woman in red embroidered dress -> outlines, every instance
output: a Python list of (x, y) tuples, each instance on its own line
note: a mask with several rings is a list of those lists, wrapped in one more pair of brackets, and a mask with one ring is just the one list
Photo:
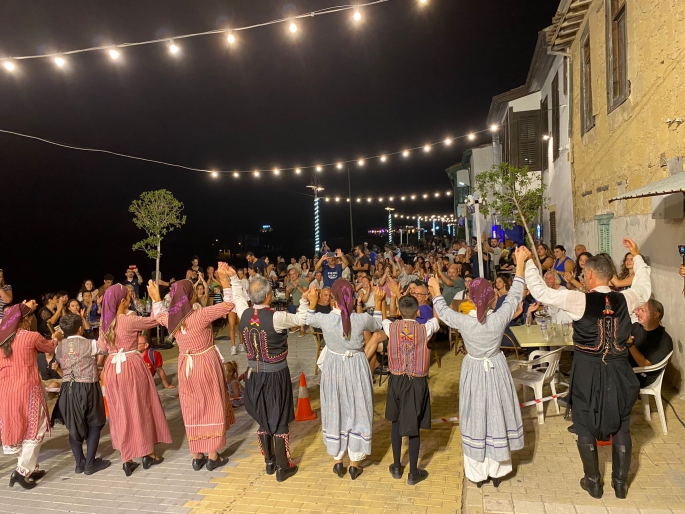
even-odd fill
[(220, 281), (224, 291), (224, 302), (213, 306), (193, 309), (197, 292), (189, 280), (178, 281), (171, 287), (171, 302), (169, 311), (165, 313), (156, 284), (149, 287), (149, 295), (155, 302), (154, 311), (158, 321), (169, 329), (169, 333), (175, 337), (179, 347), (178, 370), (178, 387), (180, 402), (190, 450), (194, 455), (192, 466), (197, 472), (205, 466), (210, 471), (227, 463), (228, 459), (217, 454), (226, 444), (226, 432), (236, 420), (227, 394), (222, 367), (222, 358), (214, 344), (212, 322), (230, 313), (235, 307), (229, 300), (230, 287), (226, 263), (220, 263), (215, 275)]
[(30, 332), (30, 314), (37, 307), (34, 300), (27, 303), (16, 305), (7, 310), (0, 326), (0, 382), (2, 389), (0, 396), (0, 430), (4, 453), (18, 455), (18, 464), (10, 479), (9, 486), (19, 483), (24, 489), (31, 489), (37, 485), (35, 481), (45, 475), (45, 471), (38, 471), (38, 457), (44, 434), (49, 431), (48, 412), (44, 389), (41, 382), (37, 365), (37, 352), (53, 353), (61, 337), (61, 332), (56, 332), (53, 340), (47, 340), (37, 332)]
[(138, 464), (131, 460), (141, 456), (144, 469), (162, 462), (163, 458), (154, 455), (154, 445), (158, 443), (171, 443), (171, 436), (154, 381), (141, 354), (136, 350), (139, 332), (155, 327), (159, 324), (154, 315), (149, 318), (139, 317), (129, 310), (131, 299), (126, 288), (120, 284), (116, 284), (107, 289), (103, 298), (101, 331), (98, 346), (109, 353), (104, 366), (104, 378), (109, 416), (110, 429), (113, 448), (120, 451), (125, 474), (129, 477)]

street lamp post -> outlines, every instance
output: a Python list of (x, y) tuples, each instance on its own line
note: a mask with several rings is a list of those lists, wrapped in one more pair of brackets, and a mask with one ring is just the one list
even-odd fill
[(392, 213), (395, 209), (391, 207), (387, 207), (385, 208), (388, 212), (388, 238), (389, 244), (393, 244), (392, 231)]
[(314, 233), (315, 255), (320, 249), (320, 227), (319, 204), (318, 192), (325, 189), (318, 184), (318, 179), (315, 175), (312, 179), (311, 183), (307, 187), (313, 190), (314, 194)]
[(475, 222), (477, 242), (478, 252), (479, 268), (479, 272), (480, 277), (485, 278), (485, 273), (483, 267), (483, 253), (481, 236), (479, 206), (480, 208), (480, 200), (474, 199), (472, 195), (467, 196), (467, 207), (473, 205), (475, 209), (474, 216), (475, 214)]

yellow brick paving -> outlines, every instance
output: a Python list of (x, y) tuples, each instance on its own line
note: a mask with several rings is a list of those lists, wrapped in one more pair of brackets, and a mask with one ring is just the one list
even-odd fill
[[(295, 476), (280, 484), (271, 476), (265, 475), (264, 464), (253, 430), (249, 431), (238, 452), (231, 458), (233, 467), (225, 469), (221, 477), (212, 479), (216, 487), (201, 490), (199, 494), (205, 496), (202, 501), (185, 503), (195, 513), (287, 513), (306, 512), (375, 513), (404, 512), (440, 514), (462, 512), (463, 462), (458, 425), (451, 423), (435, 424), (430, 431), (422, 431), (419, 466), (428, 470), (430, 474), (427, 480), (415, 486), (409, 486), (406, 482), (408, 467), (402, 480), (394, 480), (387, 470), (393, 460), (391, 445), (390, 424), (383, 419), (387, 389), (387, 380), (380, 388), (375, 385), (375, 414), (372, 453), (363, 464), (365, 473), (354, 482), (347, 473), (342, 480), (332, 473), (333, 462), (326, 452), (321, 437), (320, 420), (293, 423), (291, 427), (291, 452), (299, 470)], [(458, 412), (458, 384), (461, 359), (450, 352), (443, 357), (441, 369), (435, 363), (431, 366), (429, 379), (433, 418), (454, 417)], [(320, 407), (318, 385), (307, 384), (313, 409), (319, 414)], [(406, 443), (403, 448), (403, 465), (409, 465)]]
[[(668, 434), (664, 434), (652, 399), (652, 419), (650, 423), (643, 419), (642, 402), (638, 400), (632, 414), (631, 431), (633, 438), (633, 458), (630, 472), (628, 497), (623, 500), (616, 499), (611, 485), (611, 446), (599, 447), (600, 469), (603, 473), (604, 493), (602, 500), (594, 500), (578, 485), (583, 473), (576, 447), (576, 437), (567, 431), (570, 422), (563, 419), (563, 413), (557, 416), (551, 404), (545, 404), (546, 416), (544, 425), (538, 425), (534, 406), (522, 409), (526, 442), (523, 450), (513, 454), (514, 476), (502, 482), (498, 489), (488, 484), (479, 489), (467, 481), (465, 496), (465, 511), (471, 514), (491, 513), (546, 514), (659, 514), (674, 513), (685, 514), (685, 429), (677, 420), (672, 409), (665, 404)], [(674, 405), (681, 418), (685, 415), (685, 400), (678, 399), (673, 390), (664, 390), (664, 394)]]

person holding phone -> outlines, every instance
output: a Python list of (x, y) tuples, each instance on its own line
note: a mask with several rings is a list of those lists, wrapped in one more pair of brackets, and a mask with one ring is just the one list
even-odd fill
[[(321, 271), (323, 278), (323, 287), (332, 287), (332, 285), (337, 279), (342, 278), (343, 270), (349, 265), (347, 258), (343, 255), (342, 250), (338, 248), (335, 253), (329, 252), (323, 255), (316, 265), (316, 271)], [(327, 262), (328, 266), (326, 268), (322, 268), (323, 262)]]
[(121, 283), (125, 286), (132, 286), (137, 298), (140, 297), (140, 286), (143, 282), (143, 278), (140, 274), (136, 265), (131, 265), (125, 272), (126, 279)]

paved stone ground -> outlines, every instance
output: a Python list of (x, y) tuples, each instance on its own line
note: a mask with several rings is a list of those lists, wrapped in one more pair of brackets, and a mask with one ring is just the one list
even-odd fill
[[(294, 460), (300, 467), (298, 474), (282, 484), (277, 483), (274, 476), (265, 476), (263, 460), (257, 444), (254, 424), (242, 407), (235, 410), (237, 422), (228, 433), (227, 449), (222, 453), (231, 459), (226, 467), (213, 472), (192, 470), (176, 390), (158, 389), (172, 433), (173, 444), (157, 446), (165, 462), (146, 471), (139, 467), (129, 479), (122, 472), (120, 454), (112, 449), (108, 428), (103, 430), (99, 453), (113, 462), (111, 468), (91, 476), (73, 474), (74, 464), (64, 427), (57, 426), (43, 444), (40, 461), (42, 468), (49, 471), (38, 487), (30, 491), (0, 485), (0, 513), (80, 512), (101, 514), (131, 512), (209, 513), (258, 512), (416, 512), (453, 513), (461, 510), (463, 475), (458, 425), (441, 422), (423, 434), (419, 465), (428, 469), (430, 476), (425, 482), (413, 487), (391, 478), (387, 469), (392, 460), (390, 425), (383, 418), (387, 385), (376, 389), (373, 453), (364, 463), (365, 473), (353, 483), (347, 474), (342, 480), (332, 473), (332, 459), (326, 455), (320, 432), (320, 420), (294, 423), (292, 427), (291, 448)], [(433, 418), (457, 416), (458, 363), (453, 355), (445, 355), (441, 370), (433, 363), (430, 380)], [(313, 376), (316, 346), (312, 335), (301, 338), (290, 335), (289, 364), (294, 381), (298, 380), (300, 371), (305, 372), (313, 408), (319, 414), (318, 376)], [(247, 365), (244, 353), (231, 358), (228, 338), (224, 334), (217, 343), (225, 358), (237, 360), (241, 370)], [(166, 374), (176, 383), (176, 349), (164, 352)], [(6, 480), (16, 464), (16, 459), (0, 454), (0, 475)], [(405, 444), (403, 464), (409, 463)]]
[[(571, 423), (555, 413), (553, 405), (545, 404), (546, 417), (543, 425), (538, 425), (534, 407), (522, 408), (526, 443), (524, 450), (513, 453), (514, 476), (501, 483), (498, 489), (487, 483), (480, 490), (466, 479), (464, 511), (470, 514), (493, 513), (546, 514), (648, 514), (685, 513), (685, 429), (678, 421), (671, 408), (665, 405), (669, 435), (664, 435), (652, 398), (652, 422), (644, 421), (642, 404), (639, 399), (632, 413), (633, 458), (628, 496), (626, 500), (617, 500), (611, 487), (611, 446), (599, 447), (600, 468), (604, 475), (604, 497), (600, 500), (592, 499), (578, 484), (583, 475), (582, 466), (576, 449), (575, 436), (566, 430)], [(665, 396), (672, 402), (679, 415), (685, 415), (685, 401), (677, 399), (673, 391), (664, 391)]]

